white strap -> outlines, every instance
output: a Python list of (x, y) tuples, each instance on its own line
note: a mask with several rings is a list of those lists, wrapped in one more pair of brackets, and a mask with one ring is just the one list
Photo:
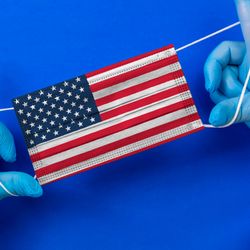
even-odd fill
[(8, 111), (13, 110), (15, 109), (12, 107), (10, 108), (4, 108), (0, 109), (0, 112)]
[(240, 21), (239, 21), (237, 22), (236, 22), (217, 31), (203, 37), (192, 42), (177, 49), (176, 50), (177, 52), (185, 49), (194, 45), (210, 38), (232, 28), (238, 25), (240, 25)]

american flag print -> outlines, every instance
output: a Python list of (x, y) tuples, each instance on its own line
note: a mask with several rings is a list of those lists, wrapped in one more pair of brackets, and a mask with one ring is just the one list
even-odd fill
[(41, 185), (78, 173), (145, 150), (176, 139), (203, 129), (203, 125), (200, 119), (173, 45), (170, 45), (153, 51), (74, 78), (13, 99), (13, 104), (27, 144), (28, 150), (37, 178)]

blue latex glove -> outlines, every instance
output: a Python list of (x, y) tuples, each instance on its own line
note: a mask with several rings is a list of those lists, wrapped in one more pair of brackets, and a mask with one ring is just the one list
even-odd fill
[[(211, 99), (217, 104), (211, 112), (209, 121), (212, 125), (217, 126), (224, 125), (232, 120), (236, 110), (240, 94), (247, 75), (248, 69), (246, 58), (246, 50), (245, 43), (241, 42), (232, 42), (228, 41), (222, 43), (211, 53), (206, 62), (204, 67), (206, 88), (210, 94)], [(242, 104), (240, 112), (237, 118), (237, 122), (245, 122), (250, 128), (250, 94), (247, 90)]]
[[(222, 43), (211, 53), (206, 62), (204, 68), (206, 88), (210, 94), (211, 99), (217, 104), (211, 112), (209, 121), (212, 125), (217, 126), (224, 125), (232, 120), (235, 113), (241, 91), (247, 75), (249, 65), (247, 59), (246, 46), (244, 42), (235, 42), (227, 41)], [(250, 93), (247, 91), (239, 114), (237, 118), (237, 122), (245, 122), (249, 128), (250, 126)], [(236, 6), (238, 8), (240, 4), (244, 3), (244, 15), (250, 15), (250, 0), (235, 0)], [(242, 27), (245, 38), (246, 42), (250, 41), (250, 32), (244, 32), (245, 29)], [(243, 24), (244, 17), (240, 16), (242, 26)]]
[[(37, 181), (31, 176), (27, 174), (20, 172), (0, 172), (0, 182), (12, 193), (20, 196), (24, 196), (37, 197), (41, 196), (43, 192), (41, 187)], [(16, 151), (13, 137), (9, 130), (0, 122), (0, 154), (1, 158), (7, 162), (14, 162), (16, 159)], [(4, 198), (9, 196), (0, 186), (0, 200)]]

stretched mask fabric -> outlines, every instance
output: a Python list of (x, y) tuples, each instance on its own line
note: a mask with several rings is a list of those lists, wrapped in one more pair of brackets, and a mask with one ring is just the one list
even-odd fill
[(23, 132), (30, 156), (37, 178), (41, 185), (78, 173), (156, 146), (203, 129), (203, 125), (198, 114), (173, 45), (169, 46), (129, 59), (107, 67), (13, 99), (13, 104), (21, 127)]

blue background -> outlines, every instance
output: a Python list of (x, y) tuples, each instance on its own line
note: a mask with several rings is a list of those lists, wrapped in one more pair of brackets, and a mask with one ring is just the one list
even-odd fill
[[(11, 249), (54, 249), (123, 250), (158, 249), (185, 250), (250, 249), (250, 185), (249, 142), (250, 130), (243, 124), (221, 130), (207, 129), (195, 134), (145, 152), (49, 185), (44, 187), (44, 195), (41, 199), (22, 198), (1, 200), (0, 205), (0, 248), (6, 250)], [(130, 0), (89, 1), (75, 0), (47, 0), (39, 1), (23, 0), (15, 1), (0, 1), (0, 107), (10, 107), (11, 98), (46, 86), (159, 47), (173, 43), (177, 48), (181, 46), (238, 20), (233, 1), (219, 0), (202, 1)], [(239, 26), (214, 38), (179, 53), (179, 57), (202, 119), (207, 122), (209, 112), (213, 106), (204, 87), (203, 66), (206, 58), (213, 48), (224, 40), (242, 40)], [(17, 161), (14, 165), (1, 162), (0, 171), (17, 170), (34, 174), (14, 112), (0, 113), (0, 118), (14, 134), (17, 146)]]

